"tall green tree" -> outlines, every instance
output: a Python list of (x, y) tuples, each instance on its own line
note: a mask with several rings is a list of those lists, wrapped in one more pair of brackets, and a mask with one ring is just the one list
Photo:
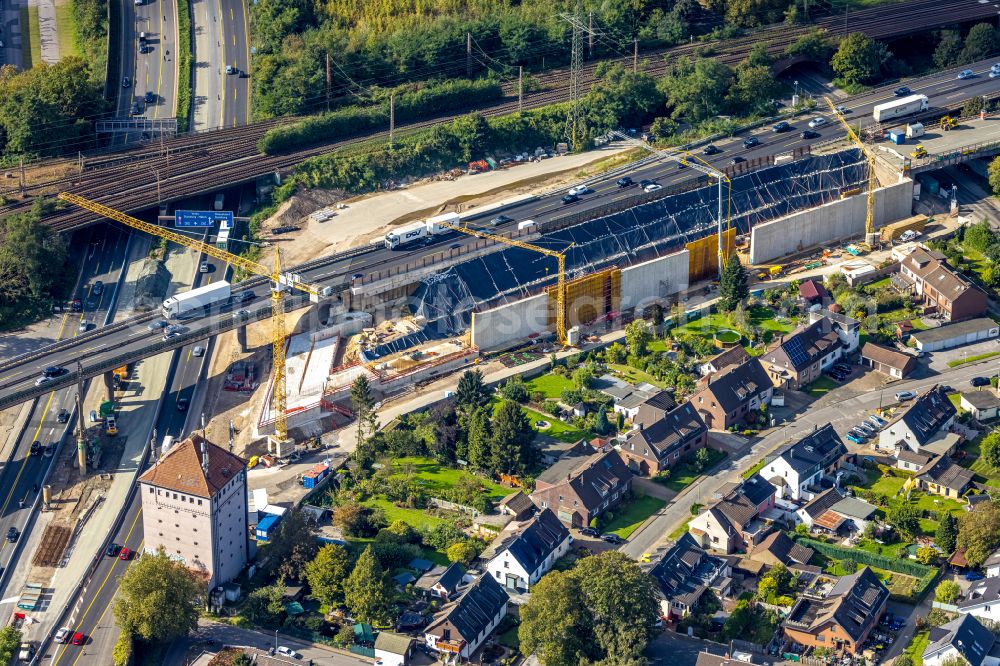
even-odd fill
[(475, 411), (470, 419), (467, 438), (468, 442), (467, 449), (467, 461), (471, 469), (479, 471), (490, 471), (493, 465), (492, 452), (492, 427), (488, 411), (484, 406)]
[(996, 157), (990, 162), (988, 168), (988, 180), (994, 195), (1000, 195), (1000, 157)]
[(580, 560), (570, 572), (550, 572), (536, 586), (527, 605), (523, 607), (519, 638), (527, 650), (537, 652), (544, 666), (576, 666), (581, 663), (624, 664), (642, 664), (642, 654), (651, 636), (658, 609), (658, 604), (653, 579), (643, 572), (634, 561), (614, 550)]
[(334, 544), (327, 544), (320, 549), (315, 558), (306, 565), (305, 574), (313, 596), (325, 604), (331, 605), (342, 595), (344, 583), (351, 570), (351, 557), (347, 550), (342, 546)]
[(667, 101), (667, 106), (671, 108), (671, 116), (676, 119), (683, 118), (691, 122), (697, 122), (719, 114), (724, 110), (726, 96), (732, 77), (732, 72), (728, 66), (715, 59), (705, 58), (695, 60), (680, 58), (669, 75), (660, 81), (659, 86)]
[(121, 630), (148, 642), (168, 642), (185, 635), (197, 626), (198, 611), (194, 601), (205, 593), (204, 587), (183, 564), (169, 558), (161, 547), (156, 553), (146, 554), (132, 563), (120, 578), (118, 596), (113, 612)]
[(377, 419), (374, 409), (376, 401), (372, 394), (370, 385), (365, 375), (359, 375), (352, 385), (350, 393), (350, 398), (357, 420), (357, 441), (358, 447), (377, 430)]
[(58, 234), (52, 234), (50, 229), (40, 221), (45, 208), (39, 200), (30, 213), (11, 215), (0, 219), (0, 320), (5, 319), (19, 308), (32, 303), (37, 304), (59, 296), (67, 286), (66, 275), (73, 271), (51, 270), (53, 266), (66, 267), (69, 262), (65, 242)]
[(831, 66), (836, 74), (845, 82), (849, 84), (862, 84), (875, 82), (881, 77), (883, 69), (891, 56), (884, 43), (872, 39), (863, 33), (851, 33), (842, 39), (831, 60)]
[(726, 312), (731, 312), (749, 296), (748, 276), (737, 254), (733, 252), (729, 258), (720, 280), (719, 299), (719, 308)]
[(993, 501), (979, 503), (970, 511), (963, 513), (958, 520), (958, 529), (957, 546), (965, 549), (965, 557), (970, 566), (976, 567), (982, 564), (1000, 545), (1000, 505)]
[(981, 456), (983, 460), (994, 469), (1000, 469), (1000, 430), (995, 429), (984, 437), (981, 443)]
[(345, 604), (357, 621), (377, 624), (383, 624), (389, 620), (389, 612), (393, 597), (391, 584), (373, 552), (371, 544), (361, 553), (353, 570), (344, 585), (344, 594)]
[(306, 565), (315, 558), (319, 548), (305, 513), (299, 508), (287, 512), (279, 524), (275, 533), (264, 549), (267, 570), (284, 578), (298, 581), (303, 579)]
[(533, 442), (535, 433), (527, 416), (518, 404), (506, 399), (497, 410), (493, 422), (492, 461), (494, 470), (500, 473), (524, 475), (530, 465), (534, 463)]
[(644, 320), (636, 319), (625, 326), (625, 336), (628, 353), (640, 357), (646, 356), (647, 351), (647, 347), (652, 338), (648, 325)]
[(13, 626), (8, 625), (0, 629), (0, 662), (5, 664), (11, 662), (17, 654), (22, 637), (21, 631)]
[(470, 413), (487, 404), (489, 400), (489, 390), (484, 384), (482, 371), (478, 368), (464, 372), (461, 376), (456, 391), (456, 404), (464, 411)]
[(587, 607), (582, 603), (583, 596), (578, 577), (571, 572), (552, 571), (546, 575), (533, 587), (530, 602), (521, 608), (521, 622), (518, 632), (522, 651), (526, 654), (535, 654), (544, 666), (576, 666), (582, 663), (591, 663), (593, 644), (587, 638), (592, 632), (592, 617)]
[(938, 526), (935, 536), (935, 543), (941, 548), (944, 553), (949, 554), (955, 550), (958, 535), (957, 522), (953, 515), (949, 512), (945, 512)]
[(735, 79), (729, 91), (729, 100), (733, 109), (738, 109), (741, 115), (772, 113), (774, 109), (772, 101), (781, 97), (782, 85), (774, 76), (769, 66), (755, 65), (744, 63), (735, 68)]
[(917, 507), (908, 503), (901, 503), (889, 510), (886, 521), (906, 536), (913, 537), (917, 536), (920, 532), (920, 524), (921, 512)]
[(250, 592), (243, 610), (244, 615), (253, 622), (267, 626), (273, 625), (279, 621), (284, 608), (284, 584), (279, 581), (271, 585), (264, 586)]
[(960, 57), (961, 62), (971, 62), (983, 59), (1000, 50), (1000, 35), (990, 23), (980, 23), (973, 26), (968, 33)]
[(963, 44), (960, 31), (952, 29), (941, 30), (939, 41), (933, 55), (933, 61), (936, 67), (943, 69), (955, 65), (960, 61)]

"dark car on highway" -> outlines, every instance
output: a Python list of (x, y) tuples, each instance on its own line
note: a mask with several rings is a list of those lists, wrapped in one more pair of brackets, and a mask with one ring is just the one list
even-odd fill
[(785, 121), (781, 121), (772, 126), (772, 131), (775, 133), (780, 133), (788, 131), (791, 129), (791, 125)]
[(508, 223), (513, 221), (512, 217), (502, 214), (491, 219), (490, 222), (491, 226), (496, 226)]
[(906, 86), (901, 86), (893, 91), (896, 96), (905, 96), (910, 94), (911, 90)]
[(7, 533), (7, 537), (8, 542), (12, 543), (16, 542), (20, 534), (16, 527), (11, 526)]
[(748, 149), (757, 146), (760, 142), (758, 138), (752, 136), (747, 138), (743, 142), (743, 146)]
[(120, 551), (121, 546), (116, 543), (110, 543), (106, 549), (105, 553), (107, 557), (116, 557)]
[(735, 165), (739, 163), (745, 162), (746, 160), (744, 157), (740, 156), (735, 156), (731, 159), (730, 163), (731, 165)]
[(702, 153), (708, 156), (717, 154), (723, 151), (711, 144), (709, 144), (703, 148)]
[(625, 177), (619, 178), (616, 182), (619, 188), (624, 188), (632, 186), (635, 184), (633, 180), (630, 177), (626, 176)]
[(821, 136), (820, 133), (816, 132), (812, 130), (805, 130), (800, 133), (800, 138), (804, 140), (808, 140), (817, 138)]
[(36, 440), (31, 443), (30, 449), (30, 455), (35, 456), (41, 455), (42, 450), (42, 446), (40, 440)]
[(578, 195), (573, 194), (568, 194), (563, 196), (561, 200), (563, 204), (567, 204), (574, 203), (580, 200)]

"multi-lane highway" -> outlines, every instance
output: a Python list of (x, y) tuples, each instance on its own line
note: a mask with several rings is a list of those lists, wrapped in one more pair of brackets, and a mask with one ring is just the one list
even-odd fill
[[(73, 412), (77, 391), (75, 385), (43, 394), (35, 401), (28, 423), (11, 456), (0, 472), (0, 532), (5, 537), (11, 528), (21, 532), (29, 518), (30, 511), (49, 466), (55, 446), (67, 427), (73, 427), (65, 421)], [(92, 241), (83, 240), (85, 251), (79, 291), (83, 312), (63, 314), (57, 339), (70, 339), (79, 335), (82, 323), (90, 326), (103, 324), (116, 305), (118, 282), (126, 255), (129, 232), (107, 227), (95, 227)], [(9, 568), (14, 544), (4, 539), (0, 544), (0, 568)], [(37, 455), (29, 453), (35, 441), (40, 443)]]
[(202, 130), (239, 126), (249, 124), (249, 111), (250, 59), (248, 29), (248, 11), (245, 0), (196, 0), (192, 5), (192, 17), (195, 28), (195, 58), (198, 63), (194, 83), (194, 95), (196, 106), (194, 115), (195, 129)]
[[(92, 335), (69, 347), (55, 350), (47, 357), (0, 365), (0, 406), (14, 404), (10, 395), (31, 390), (35, 379), (45, 366), (80, 358), (86, 369), (94, 369), (123, 354), (150, 354), (184, 345), (193, 336), (203, 337), (215, 331), (232, 329), (238, 321), (234, 316), (234, 308), (214, 311), (207, 316), (185, 321), (190, 333), (173, 341), (162, 341), (160, 332), (147, 329), (149, 317), (134, 321), (134, 325)], [(720, 153), (704, 158), (719, 167), (725, 167), (735, 158), (751, 159), (786, 153), (807, 144), (834, 139), (842, 135), (842, 130), (830, 120), (829, 124), (816, 130), (820, 136), (805, 141), (799, 135), (807, 128), (808, 116), (793, 122), (791, 130), (776, 135), (769, 126), (716, 143)], [(379, 248), (299, 271), (305, 280), (333, 286), (343, 286), (353, 274), (374, 272), (441, 251), (441, 244), (418, 249), (395, 252)], [(583, 212), (635, 194), (635, 188), (618, 189), (612, 181), (597, 186), (577, 204), (563, 205), (556, 195), (522, 205), (508, 214), (519, 220), (530, 219), (543, 222), (570, 212)], [(1000, 79), (988, 79), (988, 63), (982, 63), (973, 68), (978, 77), (964, 81), (957, 80), (953, 71), (912, 83), (912, 91), (928, 94), (934, 107), (944, 104), (946, 99), (1000, 91)], [(693, 176), (690, 170), (679, 170), (675, 164), (656, 164), (639, 170), (631, 176), (637, 181), (643, 178), (655, 179), (665, 185), (680, 182)], [(876, 91), (849, 101), (847, 117), (853, 122), (868, 118), (874, 105), (894, 97), (890, 89)], [(251, 319), (265, 318), (269, 312), (269, 301), (266, 288), (258, 286), (254, 300), (237, 307), (249, 311)], [(759, 144), (749, 148), (743, 147), (743, 141), (750, 136), (757, 137)], [(472, 241), (464, 238), (448, 239), (449, 243), (467, 244)], [(302, 298), (293, 295), (289, 305), (301, 304)], [(156, 349), (142, 352), (155, 345)]]
[[(177, 12), (175, 0), (122, 0), (121, 23), (120, 58), (122, 78), (128, 78), (128, 85), (120, 80), (116, 115), (120, 118), (141, 116), (150, 119), (174, 118), (176, 107), (177, 89), (176, 50), (178, 37), (177, 26)], [(141, 139), (141, 133), (119, 135), (117, 139), (121, 142)]]

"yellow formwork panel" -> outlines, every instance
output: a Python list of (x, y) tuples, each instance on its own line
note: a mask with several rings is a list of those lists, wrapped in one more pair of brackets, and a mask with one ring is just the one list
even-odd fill
[[(719, 270), (717, 258), (718, 254), (718, 234), (713, 234), (689, 243), (685, 246), (689, 253), (689, 281), (693, 283), (699, 280), (716, 276)], [(728, 257), (735, 249), (735, 241), (736, 231), (734, 227), (723, 232), (723, 247), (724, 257)]]
[[(565, 286), (566, 290), (567, 326), (590, 323), (612, 312), (619, 312), (621, 303), (621, 271), (617, 268), (610, 268), (567, 281)], [(549, 316), (549, 324), (553, 326), (555, 317), (554, 306), (556, 299), (556, 286), (546, 287), (550, 303)]]

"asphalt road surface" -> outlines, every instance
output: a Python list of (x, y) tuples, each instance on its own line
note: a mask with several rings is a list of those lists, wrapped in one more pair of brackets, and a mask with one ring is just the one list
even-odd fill
[[(28, 362), (0, 371), (0, 396), (31, 387), (34, 377), (47, 365), (83, 358), (85, 366), (99, 360), (109, 360), (120, 353), (145, 349), (155, 342), (160, 342), (160, 334), (141, 325), (113, 332), (69, 349), (56, 352), (49, 358)], [(353, 275), (380, 271), (439, 252), (443, 245), (466, 245), (475, 241), (457, 234), (446, 234), (431, 245), (415, 249), (387, 250), (383, 248), (300, 273), (306, 282), (342, 286)], [(635, 195), (637, 187), (619, 188), (611, 178), (592, 185), (592, 191), (573, 204), (562, 204), (560, 193), (526, 203), (505, 213), (515, 220), (500, 226), (498, 230), (507, 230), (524, 220), (546, 221), (570, 213), (580, 213)], [(749, 159), (787, 153), (806, 144), (798, 134), (807, 127), (807, 117), (793, 122), (791, 130), (779, 134), (765, 128), (715, 144), (720, 153), (702, 157), (718, 168), (725, 167), (735, 158)], [(1000, 79), (988, 79), (988, 62), (974, 68), (978, 78), (960, 82), (951, 71), (911, 85), (912, 91), (928, 94), (933, 105), (946, 97), (962, 96), (1000, 90)], [(216, 309), (207, 315), (184, 320), (193, 335), (209, 334), (215, 322), (225, 321), (227, 328), (233, 324), (233, 309), (249, 310), (252, 320), (268, 316), (270, 304), (267, 290), (261, 287), (253, 300), (224, 311)], [(676, 184), (698, 176), (692, 168), (682, 169), (673, 162), (645, 166), (630, 174), (635, 182), (648, 178), (664, 185)], [(891, 91), (881, 90), (856, 99), (849, 105), (847, 116), (851, 122), (870, 117), (872, 106), (894, 97)], [(820, 136), (809, 141), (820, 142), (842, 136), (843, 130), (830, 118), (827, 125), (816, 130)], [(746, 149), (742, 142), (749, 136), (757, 138), (760, 144)], [(289, 307), (295, 307), (294, 303), (302, 298), (293, 295), (289, 301)], [(181, 346), (187, 338), (181, 337), (173, 346)]]
[[(0, 533), (5, 537), (10, 529), (23, 530), (38, 492), (53, 457), (42, 453), (47, 446), (57, 442), (68, 425), (57, 422), (60, 411), (73, 412), (77, 392), (76, 385), (42, 394), (35, 403), (26, 429), (16, 445), (11, 458), (0, 471)], [(129, 233), (111, 227), (94, 227), (90, 242), (85, 238), (80, 248), (84, 253), (79, 291), (84, 309), (82, 313), (66, 313), (62, 319), (58, 339), (67, 339), (78, 335), (80, 324), (101, 325), (115, 305), (118, 280), (125, 256)], [(4, 539), (0, 544), (0, 568), (10, 568), (17, 563), (11, 560), (14, 543)], [(38, 455), (30, 455), (31, 444), (37, 440), (42, 448)], [(26, 534), (20, 534), (20, 539), (28, 538)], [(102, 287), (94, 288), (100, 280)], [(14, 594), (20, 590), (6, 590)]]
[[(176, 111), (177, 86), (176, 63), (177, 37), (177, 11), (175, 0), (141, 0), (141, 4), (131, 0), (122, 0), (120, 58), (122, 76), (128, 78), (128, 87), (123, 80), (118, 82), (119, 92), (116, 111), (117, 118), (144, 117), (150, 119), (174, 118)], [(142, 139), (141, 132), (117, 134), (115, 141), (120, 144)], [(152, 95), (152, 102), (144, 101), (148, 92)], [(132, 114), (133, 104), (137, 105), (138, 114)]]

